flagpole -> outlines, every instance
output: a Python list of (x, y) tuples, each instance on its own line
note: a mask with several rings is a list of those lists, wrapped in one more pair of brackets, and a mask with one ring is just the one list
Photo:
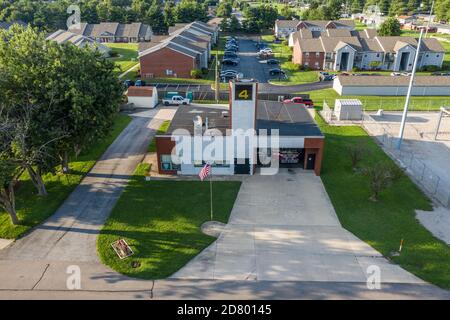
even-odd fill
[(212, 167), (211, 165), (210, 181), (210, 199), (211, 221), (213, 220), (213, 202), (212, 185)]

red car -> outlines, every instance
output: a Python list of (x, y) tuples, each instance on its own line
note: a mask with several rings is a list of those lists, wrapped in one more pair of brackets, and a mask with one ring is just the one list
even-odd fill
[(284, 100), (283, 103), (288, 103), (303, 104), (309, 107), (315, 106), (314, 105), (313, 100), (299, 97), (295, 97), (293, 98)]

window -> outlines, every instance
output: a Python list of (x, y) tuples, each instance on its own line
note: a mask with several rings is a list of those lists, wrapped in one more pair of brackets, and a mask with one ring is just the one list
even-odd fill
[(315, 67), (318, 67), (319, 66), (319, 62), (315, 62)]
[(316, 57), (319, 57), (320, 55), (320, 53), (318, 52), (316, 52)]
[(306, 52), (305, 55), (307, 57), (309, 57), (309, 52)]
[(180, 165), (178, 164), (174, 164), (172, 161), (172, 156), (170, 155), (161, 155), (160, 159), (161, 165), (161, 170), (169, 171), (170, 170), (178, 170), (180, 169)]
[(378, 54), (377, 52), (376, 57), (379, 58), (380, 56), (379, 52)]
[(166, 70), (166, 75), (171, 76), (169, 75), (173, 75), (173, 70), (167, 69)]
[(436, 56), (438, 59), (440, 55), (438, 54), (436, 54)]
[(426, 54), (427, 59), (429, 56), (429, 54)]
[(305, 62), (304, 65), (307, 66), (309, 65), (309, 62)]

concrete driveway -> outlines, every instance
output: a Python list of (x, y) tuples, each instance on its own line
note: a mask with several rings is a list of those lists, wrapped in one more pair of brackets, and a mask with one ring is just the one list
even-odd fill
[(273, 176), (252, 176), (245, 179), (233, 208), (229, 222), (217, 240), (187, 265), (172, 276), (172, 278), (222, 280), (301, 281), (367, 282), (367, 268), (371, 265), (377, 265), (381, 271), (381, 281), (388, 283), (423, 283), (423, 281), (386, 260), (381, 254), (343, 228), (341, 226), (322, 183), (313, 173), (298, 169), (294, 170), (281, 169), (280, 174)]

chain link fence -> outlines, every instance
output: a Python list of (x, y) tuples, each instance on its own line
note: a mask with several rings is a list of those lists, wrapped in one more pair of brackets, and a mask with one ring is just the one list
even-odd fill
[(426, 193), (436, 200), (444, 206), (450, 209), (450, 185), (434, 172), (422, 161), (415, 156), (414, 153), (405, 151), (397, 148), (398, 138), (393, 136), (385, 127), (377, 122), (369, 115), (365, 114), (361, 125), (370, 135), (375, 137), (379, 141), (383, 148), (408, 174), (422, 189)]

